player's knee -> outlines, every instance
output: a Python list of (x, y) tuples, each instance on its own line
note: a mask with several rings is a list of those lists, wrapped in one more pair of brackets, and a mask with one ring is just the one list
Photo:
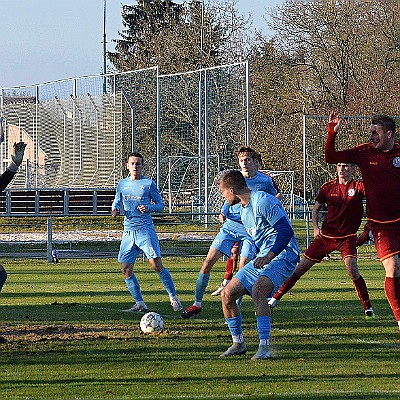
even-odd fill
[(157, 265), (153, 266), (153, 270), (157, 273), (159, 274), (163, 271), (164, 267), (165, 266), (161, 265), (155, 264)]
[[(252, 297), (254, 302), (257, 303), (259, 302), (259, 298), (260, 299), (264, 296), (261, 294), (266, 293), (266, 288), (262, 286), (258, 285), (260, 286), (254, 286), (252, 292)], [(266, 295), (263, 297), (267, 297)]]
[(257, 304), (261, 301), (265, 300), (268, 296), (269, 297), (272, 291), (273, 287), (272, 282), (268, 279), (259, 280), (254, 284), (252, 291), (252, 293), (253, 301)]
[(235, 304), (236, 300), (236, 298), (234, 298), (233, 293), (226, 287), (221, 293), (221, 301), (224, 305), (229, 307), (229, 305)]
[(123, 263), (122, 263), (121, 267), (121, 271), (125, 279), (128, 278), (132, 275), (133, 271), (133, 266), (129, 264)]
[(223, 290), (220, 294), (221, 298), (221, 302), (224, 304), (226, 304), (228, 297), (227, 292), (226, 294), (226, 290)]
[(347, 259), (346, 261), (345, 259), (346, 267), (349, 277), (353, 280), (356, 280), (361, 276), (359, 272), (357, 263), (355, 259)]
[(305, 259), (304, 260), (300, 260), (302, 261), (296, 266), (294, 273), (296, 273), (296, 275), (300, 277), (304, 275), (315, 263)]
[(161, 258), (152, 258), (154, 259), (149, 259), (149, 262), (154, 271), (158, 273), (161, 273), (164, 268), (163, 264), (162, 263)]

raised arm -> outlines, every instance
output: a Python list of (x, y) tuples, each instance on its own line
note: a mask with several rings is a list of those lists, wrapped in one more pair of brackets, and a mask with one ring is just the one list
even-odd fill
[(328, 127), (328, 135), (325, 147), (325, 162), (332, 164), (340, 162), (346, 162), (343, 158), (343, 152), (337, 152), (335, 148), (335, 141), (337, 132), (338, 132), (343, 121), (338, 115), (335, 111), (332, 111), (329, 116)]
[(14, 143), (13, 147), (13, 151), (11, 155), (12, 160), (9, 165), (6, 169), (4, 173), (0, 177), (0, 190), (3, 191), (11, 181), (17, 172), (19, 167), (22, 163), (24, 155), (25, 147), (26, 149), (27, 144), (23, 142), (17, 142), (19, 143)]

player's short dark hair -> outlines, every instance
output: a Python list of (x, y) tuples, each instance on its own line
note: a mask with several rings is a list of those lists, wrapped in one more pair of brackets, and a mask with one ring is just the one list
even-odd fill
[(229, 170), (225, 172), (224, 172), (218, 181), (218, 184), (222, 184), (223, 186), (240, 190), (246, 188), (247, 186), (245, 179), (243, 175), (240, 171), (236, 170)]
[(394, 135), (395, 134), (396, 128), (396, 124), (394, 120), (394, 119), (387, 115), (375, 115), (372, 119), (372, 125), (378, 125), (382, 126), (385, 130), (386, 131), (392, 131)]
[(257, 159), (258, 155), (258, 154), (255, 150), (248, 146), (242, 146), (240, 147), (239, 147), (235, 154), (238, 158), (240, 154), (245, 153), (249, 153), (252, 159)]
[(144, 163), (144, 158), (141, 153), (137, 152), (132, 152), (128, 154), (127, 159), (128, 161), (130, 157), (135, 157), (140, 158), (142, 159), (142, 163)]
[(255, 152), (255, 156), (254, 159), (258, 160), (260, 166), (262, 166), (262, 157), (261, 153), (257, 152)]

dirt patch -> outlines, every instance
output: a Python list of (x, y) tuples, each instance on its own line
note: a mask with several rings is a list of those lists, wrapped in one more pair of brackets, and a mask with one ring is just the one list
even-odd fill
[(97, 325), (89, 326), (65, 324), (33, 325), (28, 326), (24, 325), (15, 325), (9, 326), (1, 324), (0, 329), (0, 343), (35, 342), (50, 340), (70, 341), (71, 340), (87, 340), (112, 339), (131, 340), (133, 336), (137, 336), (140, 331), (138, 327), (131, 327), (123, 326), (119, 327), (101, 326)]

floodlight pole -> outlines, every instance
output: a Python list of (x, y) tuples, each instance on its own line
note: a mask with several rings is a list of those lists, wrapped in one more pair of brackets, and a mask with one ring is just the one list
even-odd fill
[[(201, 22), (200, 39), (200, 43), (199, 82), (199, 120), (199, 127), (198, 154), (199, 158), (198, 169), (198, 196), (200, 201), (202, 196), (203, 190), (202, 186), (203, 174), (203, 156), (205, 159), (205, 154), (203, 154), (203, 125), (202, 121), (203, 117), (203, 43), (204, 21), (204, 0), (202, 0), (201, 5)], [(208, 202), (207, 196), (204, 197), (204, 202)], [(207, 164), (205, 167), (207, 168)]]
[(106, 43), (107, 45), (106, 36), (106, 0), (104, 0), (103, 15), (103, 72), (104, 76), (103, 81), (103, 93), (106, 93), (106, 77), (107, 57), (106, 52), (107, 54), (107, 50)]
[(201, 23), (200, 42), (200, 70), (202, 69), (203, 59), (203, 50), (204, 32), (204, 0), (202, 0), (201, 7)]

